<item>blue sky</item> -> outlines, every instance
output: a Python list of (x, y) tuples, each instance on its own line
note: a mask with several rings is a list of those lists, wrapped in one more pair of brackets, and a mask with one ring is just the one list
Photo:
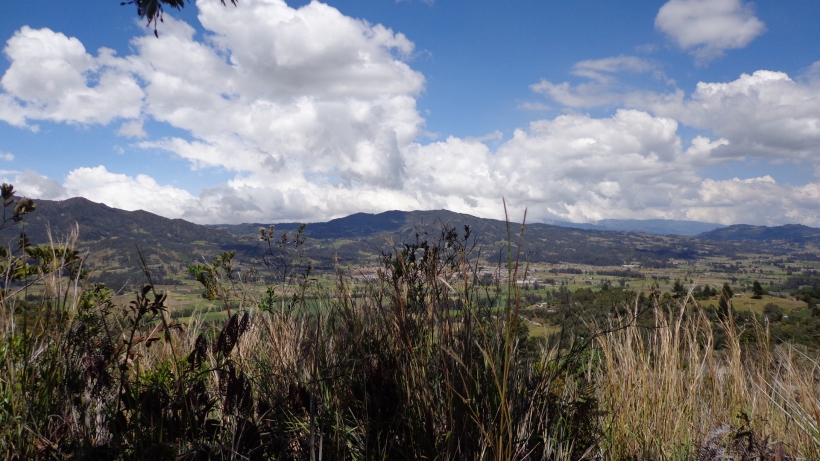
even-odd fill
[(132, 7), (105, 2), (92, 9), (68, 9), (58, 0), (19, 2), (0, 21), (4, 55), (0, 62), (0, 174), (24, 193), (37, 198), (62, 199), (78, 195), (119, 208), (140, 209), (202, 223), (233, 222), (321, 221), (355, 212), (444, 208), (494, 218), (502, 217), (502, 196), (517, 215), (527, 208), (530, 219), (590, 222), (607, 218), (661, 218), (773, 225), (795, 222), (820, 227), (820, 53), (820, 4), (811, 0), (755, 3), (738, 0), (600, 1), (430, 1), (352, 0), (323, 2), (240, 0), (238, 7), (223, 7), (218, 0), (200, 0), (179, 11), (168, 9), (156, 39)]

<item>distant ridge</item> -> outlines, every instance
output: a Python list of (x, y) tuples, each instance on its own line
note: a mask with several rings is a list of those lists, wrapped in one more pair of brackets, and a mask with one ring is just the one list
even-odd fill
[[(435, 238), (441, 230), (440, 223), (451, 225), (463, 236), (464, 226), (469, 226), (478, 249), (488, 261), (504, 260), (508, 241), (521, 246), (522, 257), (531, 262), (587, 264), (591, 266), (620, 266), (626, 264), (638, 264), (644, 267), (664, 267), (682, 260), (693, 260), (710, 255), (732, 256), (740, 251), (753, 251), (774, 245), (763, 240), (778, 239), (777, 245), (820, 240), (820, 230), (797, 225), (768, 228), (753, 226), (733, 226), (701, 233), (699, 238), (673, 235), (654, 235), (645, 231), (652, 230), (664, 234), (674, 228), (679, 232), (691, 223), (659, 220), (640, 221), (608, 220), (586, 229), (539, 223), (527, 224), (522, 240), (517, 238), (521, 224), (494, 219), (486, 219), (445, 210), (404, 212), (392, 211), (377, 214), (359, 213), (321, 223), (309, 223), (305, 231), (308, 240), (303, 249), (319, 269), (332, 269), (338, 265), (373, 264), (378, 262), (381, 254), (397, 251), (404, 243)], [(56, 236), (63, 235), (77, 222), (80, 228), (80, 248), (92, 252), (91, 262), (98, 267), (112, 267), (119, 271), (139, 269), (138, 246), (150, 264), (183, 270), (186, 264), (211, 260), (218, 252), (236, 250), (240, 261), (258, 262), (264, 250), (258, 235), (260, 227), (268, 228), (269, 223), (226, 225), (199, 225), (179, 219), (170, 219), (144, 211), (124, 211), (81, 198), (62, 201), (36, 200), (37, 210), (26, 218), (26, 232), (34, 245), (48, 243), (46, 230), (49, 226)], [(19, 236), (20, 226), (10, 226), (0, 236), (8, 243)], [(277, 234), (298, 230), (300, 223), (277, 223)]]
[(547, 221), (544, 223), (565, 227), (594, 230), (629, 232), (640, 232), (659, 235), (695, 236), (708, 231), (725, 227), (724, 225), (714, 223), (680, 220), (653, 219), (643, 220), (621, 219), (605, 219), (594, 223), (575, 223), (563, 221)]
[[(397, 231), (413, 223), (410, 214), (419, 212), (388, 211), (378, 214), (358, 213), (324, 222), (309, 223), (305, 231), (305, 235), (312, 238), (323, 239), (354, 238), (369, 237), (377, 234)], [(258, 234), (260, 228), (267, 228), (272, 223), (245, 223), (236, 225), (227, 224), (207, 226), (226, 231), (234, 235), (241, 235)], [(300, 227), (301, 223), (290, 222), (274, 224), (277, 231), (291, 232), (295, 231)], [(441, 210), (446, 214), (451, 212)]]
[(3, 245), (18, 241), (20, 232), (24, 230), (32, 245), (48, 244), (50, 237), (57, 243), (64, 241), (75, 225), (79, 226), (79, 245), (81, 249), (90, 249), (97, 253), (106, 253), (102, 260), (109, 261), (119, 260), (124, 265), (139, 266), (137, 247), (150, 262), (153, 256), (156, 260), (195, 261), (207, 260), (222, 251), (235, 249), (240, 251), (247, 247), (234, 236), (226, 232), (196, 224), (180, 219), (170, 219), (143, 210), (129, 211), (114, 208), (79, 197), (59, 201), (35, 199), (36, 210), (24, 218), (24, 222), (9, 226), (0, 233), (0, 239)]
[(695, 237), (702, 239), (744, 241), (742, 240), (761, 241), (778, 240), (791, 241), (797, 243), (820, 243), (820, 229), (798, 224), (790, 224), (772, 227), (740, 224), (717, 229), (699, 234)]
[[(231, 235), (180, 219), (170, 219), (143, 210), (129, 211), (114, 208), (79, 197), (59, 201), (36, 199), (36, 210), (24, 219), (26, 232), (33, 242), (39, 243), (47, 241), (47, 229), (51, 229), (55, 239), (69, 232), (72, 226), (78, 224), (81, 241), (97, 241), (107, 239), (131, 239), (142, 244), (180, 244), (185, 245), (198, 241), (206, 241), (226, 244), (233, 241)], [(20, 228), (19, 224), (6, 231), (18, 232)]]
[[(377, 214), (359, 213), (322, 223), (308, 223), (304, 234), (316, 244), (328, 248), (342, 261), (352, 261), (360, 257), (363, 251), (371, 254), (394, 251), (388, 242), (399, 244), (413, 241), (416, 235), (429, 231), (437, 234), (440, 223), (446, 223), (462, 233), (465, 225), (469, 227), (486, 255), (492, 259), (498, 259), (508, 240), (508, 227), (513, 241), (521, 243), (524, 257), (533, 262), (565, 263), (569, 262), (601, 266), (634, 263), (649, 267), (666, 266), (670, 260), (695, 258), (699, 255), (722, 250), (702, 248), (697, 241), (687, 237), (662, 237), (644, 233), (571, 228), (541, 223), (527, 224), (522, 241), (517, 236), (521, 228), (520, 223), (507, 223), (502, 220), (481, 218), (445, 210), (404, 212), (392, 211)], [(210, 226), (244, 238), (258, 234), (260, 227), (267, 228), (267, 223)], [(300, 223), (278, 223), (275, 230), (288, 232), (295, 231)]]
[[(347, 238), (373, 235), (375, 233), (392, 232), (425, 218), (429, 223), (436, 219), (447, 221), (454, 219), (472, 221), (486, 219), (444, 210), (417, 211), (407, 212), (394, 210), (377, 214), (359, 213), (321, 223), (312, 223), (307, 227), (306, 234), (314, 238)], [(542, 223), (529, 223), (530, 226), (539, 224), (578, 229), (602, 231), (627, 232), (638, 232), (659, 235), (695, 236), (705, 232), (724, 227), (720, 224), (694, 221), (652, 219), (648, 220), (632, 220), (604, 219), (595, 224), (589, 223), (575, 223), (563, 221), (546, 221)], [(255, 223), (251, 224), (227, 225), (211, 225), (236, 235), (245, 235), (258, 232), (259, 227), (267, 227), (268, 224)], [(276, 229), (288, 231), (297, 230), (301, 223), (276, 223)], [(488, 219), (500, 223), (504, 221)]]

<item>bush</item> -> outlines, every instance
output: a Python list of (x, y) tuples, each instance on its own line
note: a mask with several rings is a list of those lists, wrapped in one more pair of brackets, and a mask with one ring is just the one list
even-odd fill
[(773, 303), (769, 303), (764, 306), (763, 313), (771, 322), (778, 322), (782, 320), (784, 316), (783, 309), (779, 306)]

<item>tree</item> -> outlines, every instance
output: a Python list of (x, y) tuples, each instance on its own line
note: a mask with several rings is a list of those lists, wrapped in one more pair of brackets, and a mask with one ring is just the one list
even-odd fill
[(765, 293), (761, 285), (758, 281), (754, 281), (752, 290), (754, 299), (762, 299), (762, 298)]
[(718, 313), (722, 320), (729, 320), (731, 313), (731, 299), (733, 298), (734, 294), (730, 287), (728, 283), (724, 283), (723, 287), (720, 294), (719, 306)]
[(777, 305), (773, 303), (769, 303), (764, 306), (763, 313), (770, 321), (774, 322), (778, 322), (782, 320), (784, 316), (783, 309)]
[[(148, 21), (147, 25), (150, 26), (153, 22), (155, 36), (158, 37), (157, 26), (157, 19), (161, 22), (163, 22), (164, 5), (169, 6), (178, 10), (185, 6), (185, 0), (131, 0), (121, 2), (121, 5), (136, 5), (139, 17)], [(230, 0), (233, 5), (237, 6), (238, 0)], [(225, 0), (221, 0), (222, 5), (226, 5)]]
[(684, 286), (679, 279), (676, 279), (673, 286), (672, 290), (674, 294), (674, 298), (680, 298), (686, 295), (686, 290)]

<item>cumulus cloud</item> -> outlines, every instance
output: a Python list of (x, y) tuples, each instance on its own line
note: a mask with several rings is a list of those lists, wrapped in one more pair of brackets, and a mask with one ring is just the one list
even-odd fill
[(683, 49), (688, 50), (701, 64), (723, 55), (726, 50), (743, 48), (766, 30), (764, 23), (757, 18), (751, 5), (740, 0), (670, 0), (660, 8), (655, 21), (655, 27), (670, 37)]
[(816, 208), (820, 183), (797, 187), (777, 185), (771, 177), (722, 181), (704, 180), (697, 174), (698, 166), (727, 141), (698, 137), (685, 147), (677, 132), (678, 122), (637, 110), (620, 110), (611, 117), (601, 119), (574, 113), (532, 123), (528, 130), (518, 130), (494, 152), (480, 141), (451, 137), (446, 140), (423, 145), (412, 143), (407, 147), (405, 184), (400, 188), (383, 188), (365, 184), (355, 188), (296, 174), (288, 181), (271, 185), (265, 173), (248, 173), (219, 186), (207, 188), (196, 196), (141, 175), (134, 177), (112, 173), (102, 166), (73, 170), (61, 184), (28, 171), (14, 179), (21, 190), (36, 197), (61, 198), (78, 195), (126, 209), (143, 209), (196, 222), (249, 222), (290, 220), (307, 220), (362, 211), (377, 212), (386, 209), (444, 208), (486, 216), (502, 216), (500, 197), (505, 197), (513, 215), (521, 215), (526, 205), (532, 220), (561, 218), (578, 221), (593, 221), (605, 218), (650, 218), (693, 219), (724, 223), (743, 222), (770, 224), (796, 221), (820, 225), (820, 213)]
[[(104, 166), (76, 168), (58, 181), (29, 170), (13, 178), (19, 189), (34, 197), (56, 199), (79, 195), (125, 209), (140, 209), (202, 223), (322, 220), (362, 211), (445, 208), (483, 216), (502, 217), (501, 197), (520, 215), (526, 205), (533, 219), (665, 218), (773, 222), (802, 214), (801, 222), (816, 223), (817, 185), (783, 186), (768, 180), (704, 181), (699, 169), (732, 156), (747, 155), (787, 159), (810, 159), (817, 114), (813, 79), (796, 82), (781, 74), (743, 76), (737, 82), (702, 84), (692, 95), (619, 92), (619, 73), (642, 73), (665, 79), (656, 64), (634, 56), (622, 56), (578, 62), (571, 73), (590, 80), (584, 87), (542, 81), (531, 88), (571, 108), (613, 103), (628, 107), (602, 118), (572, 113), (533, 122), (506, 138), (500, 133), (421, 144), (425, 124), (415, 104), (425, 87), (425, 77), (408, 65), (415, 48), (408, 38), (383, 26), (347, 17), (331, 7), (315, 1), (296, 10), (281, 0), (246, 0), (240, 8), (223, 8), (218, 0), (198, 0), (199, 18), (208, 33), (199, 40), (191, 26), (166, 15), (160, 39), (149, 35), (132, 40), (133, 54), (119, 58), (104, 48), (92, 56), (79, 41), (56, 32), (23, 28), (8, 41), (5, 52), (12, 64), (0, 80), (0, 118), (13, 125), (33, 127), (37, 120), (87, 124), (111, 124), (118, 135), (139, 139), (135, 145), (184, 160), (193, 169), (215, 169), (231, 172), (233, 179), (192, 193), (142, 175), (123, 175)], [(758, 189), (780, 194), (777, 211), (765, 216), (745, 204)], [(157, 139), (145, 132), (145, 121), (162, 122), (187, 134)], [(684, 142), (678, 133), (681, 123), (715, 133)], [(522, 108), (544, 110), (543, 104), (523, 104)]]
[(51, 200), (62, 200), (72, 197), (63, 185), (57, 181), (41, 175), (32, 170), (27, 170), (17, 176), (11, 181), (4, 178), (4, 182), (13, 182), (19, 193), (18, 195), (26, 196), (32, 198), (37, 198)]
[[(219, 167), (238, 172), (253, 172), (267, 176), (266, 183), (286, 184), (303, 175), (349, 184), (391, 187), (401, 183), (403, 163), (399, 148), (415, 139), (424, 121), (417, 112), (415, 96), (423, 90), (425, 78), (400, 59), (412, 53), (413, 45), (407, 38), (382, 26), (346, 17), (327, 5), (315, 2), (298, 9), (289, 8), (282, 0), (256, 0), (235, 9), (224, 9), (219, 2), (199, 2), (201, 22), (213, 33), (213, 47), (193, 40), (193, 29), (181, 22), (166, 19), (167, 28), (158, 40), (151, 36), (134, 40), (139, 54), (131, 59), (134, 71), (147, 82), (145, 112), (154, 118), (190, 132), (194, 139), (172, 138), (142, 143), (142, 147), (163, 149), (190, 161), (195, 167)], [(179, 55), (169, 55), (168, 49), (179, 50)]]
[[(241, 71), (242, 91), (248, 95), (286, 97), (307, 94), (317, 95), (368, 96), (418, 92), (423, 84), (424, 78), (390, 53), (407, 58), (415, 46), (404, 36), (381, 25), (346, 17), (334, 8), (317, 1), (295, 10), (279, 0), (259, 0), (239, 8), (227, 10), (217, 1), (198, 1), (202, 25), (215, 34), (214, 42), (230, 50), (231, 62)], [(150, 40), (142, 40), (140, 45), (166, 55), (164, 44)]]
[(674, 120), (655, 117), (641, 111), (619, 110), (612, 117), (599, 119), (584, 115), (564, 115), (554, 119), (531, 122), (529, 131), (517, 130), (510, 141), (498, 149), (492, 170), (499, 176), (497, 183), (502, 194), (528, 204), (536, 216), (544, 211), (567, 219), (579, 221), (597, 220), (613, 213), (654, 213), (666, 208), (679, 197), (693, 193), (687, 189), (697, 177), (677, 134), (677, 124)]
[[(142, 209), (199, 222), (231, 221), (240, 222), (286, 219), (306, 219), (347, 214), (358, 211), (381, 211), (388, 207), (402, 209), (445, 208), (488, 216), (501, 216), (500, 197), (506, 197), (513, 211), (519, 213), (528, 205), (533, 219), (559, 216), (565, 219), (594, 220), (617, 213), (624, 217), (651, 214), (660, 218), (674, 212), (676, 204), (686, 197), (697, 197), (698, 178), (692, 158), (706, 154), (721, 143), (700, 139), (686, 150), (677, 134), (678, 123), (671, 119), (656, 117), (641, 111), (623, 110), (608, 118), (601, 119), (575, 114), (531, 123), (529, 130), (518, 130), (494, 152), (478, 139), (451, 138), (425, 145), (410, 143), (404, 147), (402, 187), (387, 187), (365, 182), (352, 186), (336, 182), (328, 177), (310, 177), (284, 162), (281, 175), (264, 170), (243, 173), (225, 184), (205, 189), (196, 197), (174, 187), (159, 185), (149, 177), (114, 174), (103, 167), (75, 169), (60, 184), (32, 173), (16, 178), (21, 190), (42, 198), (63, 198), (77, 194), (126, 209)], [(498, 139), (498, 132), (488, 138)]]
[[(717, 140), (699, 136), (693, 139), (683, 159), (674, 166), (686, 175), (686, 180), (669, 176), (669, 183), (676, 192), (664, 196), (660, 190), (633, 193), (634, 197), (665, 197), (649, 209), (666, 218), (691, 219), (723, 223), (750, 222), (762, 224), (778, 224), (787, 222), (820, 223), (820, 214), (815, 209), (819, 184), (811, 183), (800, 186), (780, 185), (770, 176), (722, 181), (699, 179), (698, 168), (725, 162), (753, 158), (770, 162), (813, 162), (820, 152), (820, 79), (816, 78), (818, 65), (810, 66), (801, 78), (796, 80), (781, 72), (760, 70), (728, 82), (701, 82), (689, 96), (679, 89), (667, 94), (644, 91), (615, 91), (608, 74), (596, 75), (595, 71), (579, 73), (580, 63), (573, 70), (574, 74), (589, 78), (591, 82), (573, 86), (568, 83), (556, 84), (544, 80), (532, 86), (533, 91), (544, 95), (568, 107), (578, 108), (612, 105), (635, 108), (656, 118), (672, 120), (712, 134)], [(603, 193), (615, 188), (608, 186), (586, 184), (575, 191), (597, 192), (604, 197), (626, 197), (630, 191), (622, 179), (614, 181), (619, 187), (617, 194)], [(570, 202), (562, 209), (553, 210), (560, 216), (575, 216), (575, 220), (591, 220), (595, 212), (578, 215)], [(640, 209), (639, 202), (613, 203), (611, 207), (629, 216), (631, 210)], [(604, 61), (594, 68), (612, 69), (617, 67)], [(629, 157), (619, 156), (600, 164), (612, 164)], [(596, 209), (583, 205), (580, 209)]]
[(196, 205), (196, 198), (186, 191), (170, 186), (159, 185), (154, 179), (146, 175), (129, 176), (110, 172), (103, 165), (93, 168), (83, 167), (71, 170), (62, 183), (40, 175), (33, 171), (27, 171), (15, 178), (13, 182), (22, 195), (36, 198), (58, 200), (79, 196), (114, 207), (127, 210), (143, 210), (170, 217), (181, 217), (186, 210)]
[(0, 95), (0, 119), (16, 126), (25, 126), (28, 119), (87, 124), (95, 123), (106, 124), (116, 118), (133, 118), (139, 115), (143, 92), (133, 76), (120, 70), (123, 60), (114, 56), (113, 50), (101, 48), (96, 57), (89, 55), (79, 40), (47, 29), (33, 29), (25, 25), (9, 39), (3, 51), (11, 63), (0, 81), (3, 91)]
[(705, 179), (700, 187), (698, 200), (691, 201), (686, 215), (689, 219), (727, 224), (746, 222), (764, 225), (775, 225), (798, 222), (813, 226), (820, 226), (820, 213), (815, 205), (820, 201), (820, 183), (811, 183), (801, 186), (780, 185), (770, 176), (745, 179), (734, 178), (720, 181)]
[(148, 136), (143, 127), (144, 122), (141, 118), (137, 120), (133, 120), (122, 124), (117, 132), (117, 135), (129, 138), (144, 138)]
[(530, 216), (535, 219), (559, 218), (580, 221), (596, 220), (607, 217), (632, 218), (641, 217), (684, 218), (684, 200), (696, 200), (701, 179), (696, 171), (712, 150), (724, 145), (725, 141), (697, 138), (688, 146), (684, 146), (677, 132), (677, 121), (636, 110), (619, 110), (611, 117), (597, 118), (579, 114), (562, 115), (553, 119), (532, 122), (527, 130), (516, 130), (513, 137), (492, 151), (484, 144), (454, 137), (424, 146), (414, 145), (407, 161), (409, 181), (405, 189), (433, 207), (442, 207), (489, 216), (501, 216), (500, 197), (506, 197), (508, 205), (519, 214), (528, 206)]
[(793, 80), (786, 73), (760, 70), (750, 75), (745, 73), (732, 82), (701, 82), (688, 98), (680, 90), (672, 94), (660, 95), (645, 93), (632, 98), (633, 105), (644, 107), (659, 115), (674, 118), (687, 125), (701, 129), (708, 130), (729, 141), (729, 146), (716, 152), (720, 156), (733, 159), (754, 157), (779, 161), (804, 161), (816, 159), (820, 149), (820, 81), (801, 82)]
[(774, 161), (806, 161), (815, 159), (820, 151), (820, 81), (815, 75), (820, 66), (814, 64), (797, 80), (782, 72), (759, 70), (751, 74), (743, 74), (730, 82), (699, 82), (694, 92), (688, 95), (681, 89), (668, 93), (628, 90), (620, 91), (607, 84), (600, 84), (601, 77), (588, 75), (596, 81), (574, 85), (568, 83), (556, 84), (544, 80), (531, 86), (532, 90), (571, 108), (585, 108), (612, 105), (644, 110), (659, 116), (673, 119), (687, 126), (710, 132), (715, 136), (725, 140), (724, 147), (710, 154), (713, 161), (755, 158)]
[(596, 83), (584, 83), (576, 85), (572, 85), (568, 82), (558, 83), (553, 83), (543, 78), (541, 81), (530, 86), (530, 90), (552, 99), (565, 107), (576, 108), (593, 107), (610, 105), (620, 103), (622, 99), (622, 95), (612, 90), (607, 86)]

